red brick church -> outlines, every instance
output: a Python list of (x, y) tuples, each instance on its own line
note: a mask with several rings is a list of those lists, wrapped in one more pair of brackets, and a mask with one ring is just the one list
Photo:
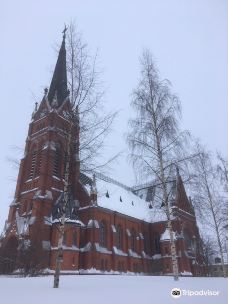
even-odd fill
[[(160, 275), (171, 274), (172, 270), (169, 233), (166, 227), (166, 215), (163, 207), (158, 199), (159, 193), (159, 187), (152, 183), (135, 187), (128, 187), (110, 178), (98, 173), (86, 174), (80, 171), (80, 164), (78, 154), (80, 135), (79, 123), (72, 142), (74, 152), (71, 160), (70, 175), (70, 198), (66, 211), (66, 222), (63, 243), (63, 254), (62, 271), (77, 273), (136, 273)], [(37, 104), (30, 123), (25, 146), (24, 156), (21, 160), (14, 200), (10, 206), (8, 218), (0, 242), (0, 255), (5, 263), (0, 263), (3, 273), (11, 272), (19, 268), (23, 255), (29, 252), (32, 257), (32, 262), (49, 271), (54, 270), (57, 251), (60, 220), (63, 206), (64, 170), (64, 150), (66, 143), (66, 133), (69, 128), (68, 112), (71, 106), (67, 82), (65, 35), (64, 35), (49, 90), (45, 89), (43, 98), (39, 105)], [(189, 275), (198, 276), (203, 274), (203, 259), (200, 238), (193, 207), (187, 195), (180, 175), (178, 171), (175, 180), (168, 184), (171, 192), (170, 207), (172, 211), (172, 217), (179, 271), (180, 275)]]

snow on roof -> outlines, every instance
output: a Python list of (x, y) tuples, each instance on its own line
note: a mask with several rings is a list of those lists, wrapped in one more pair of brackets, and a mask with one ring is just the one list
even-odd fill
[(116, 184), (106, 181), (97, 178), (96, 182), (97, 190), (98, 194), (97, 201), (98, 206), (102, 207), (133, 217), (150, 223), (155, 222), (163, 221), (167, 220), (164, 210), (162, 208), (154, 206), (150, 210), (149, 203), (142, 199), (131, 191)]

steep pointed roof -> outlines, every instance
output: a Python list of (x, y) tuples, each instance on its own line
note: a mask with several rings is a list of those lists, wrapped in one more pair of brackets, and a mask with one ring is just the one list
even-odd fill
[(61, 106), (61, 105), (66, 98), (68, 94), (67, 85), (67, 81), (66, 60), (66, 56), (65, 41), (65, 37), (66, 27), (63, 32), (63, 40), (60, 48), (58, 57), (53, 75), (51, 83), (48, 94), (48, 99), (51, 105), (53, 105), (54, 101), (57, 107)]

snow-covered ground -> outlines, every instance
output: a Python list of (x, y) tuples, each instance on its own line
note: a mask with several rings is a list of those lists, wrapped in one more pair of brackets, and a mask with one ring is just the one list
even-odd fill
[[(16, 278), (0, 276), (0, 303), (3, 304), (64, 304), (72, 303), (81, 304), (100, 304), (104, 303), (113, 304), (134, 304), (147, 303), (151, 304), (160, 303), (164, 304), (175, 303), (191, 303), (224, 304), (228, 303), (228, 279), (220, 278), (181, 278), (178, 282), (174, 282), (171, 277), (130, 276), (110, 275), (79, 275), (77, 276), (70, 275), (66, 276), (61, 276), (60, 289), (52, 289), (53, 280), (53, 276), (33, 278)], [(219, 292), (219, 295), (197, 295), (183, 295), (183, 293), (198, 292), (202, 293), (202, 289), (206, 294), (208, 291)], [(176, 299), (171, 296), (171, 289), (178, 288), (182, 291), (182, 296)]]

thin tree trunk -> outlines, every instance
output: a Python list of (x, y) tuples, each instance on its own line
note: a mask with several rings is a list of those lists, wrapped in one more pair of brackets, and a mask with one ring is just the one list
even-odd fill
[(63, 213), (61, 219), (60, 228), (59, 233), (58, 248), (56, 259), (56, 264), (54, 278), (54, 283), (53, 288), (58, 288), (59, 286), (59, 279), (60, 275), (61, 265), (63, 258), (63, 240), (65, 227), (66, 213), (66, 207), (69, 202), (69, 180), (70, 160), (71, 156), (70, 154), (71, 146), (72, 132), (73, 122), (71, 122), (70, 129), (67, 139), (66, 160), (66, 165), (64, 175), (64, 194)]
[(173, 233), (172, 223), (171, 219), (169, 206), (168, 197), (164, 172), (163, 159), (162, 155), (161, 150), (159, 139), (157, 133), (156, 135), (156, 142), (158, 150), (158, 154), (160, 166), (161, 180), (162, 181), (163, 193), (164, 201), (166, 210), (167, 220), (167, 227), (169, 231), (170, 237), (170, 247), (171, 251), (172, 265), (174, 279), (176, 282), (179, 278), (178, 262), (177, 260), (176, 247)]
[(219, 248), (219, 249), (221, 257), (221, 261), (223, 272), (223, 277), (226, 278), (226, 271), (225, 266), (223, 253), (221, 240), (219, 235), (219, 231), (218, 229), (217, 222), (215, 228), (216, 228), (216, 232)]
[(215, 213), (215, 210), (214, 210), (212, 198), (210, 190), (208, 186), (208, 184), (206, 176), (205, 177), (206, 184), (209, 200), (210, 205), (213, 218), (214, 224), (215, 224), (215, 228), (217, 239), (218, 244), (219, 246), (219, 250), (221, 258), (221, 261), (223, 272), (224, 279), (226, 276), (226, 271), (224, 262), (224, 258), (223, 253), (221, 239), (219, 233), (219, 229)]
[(223, 253), (221, 239), (219, 233), (219, 229), (216, 218), (213, 208), (211, 209), (215, 226), (216, 234), (219, 247), (220, 257), (221, 255), (221, 261), (223, 272), (224, 279), (226, 276), (226, 271), (225, 266)]

